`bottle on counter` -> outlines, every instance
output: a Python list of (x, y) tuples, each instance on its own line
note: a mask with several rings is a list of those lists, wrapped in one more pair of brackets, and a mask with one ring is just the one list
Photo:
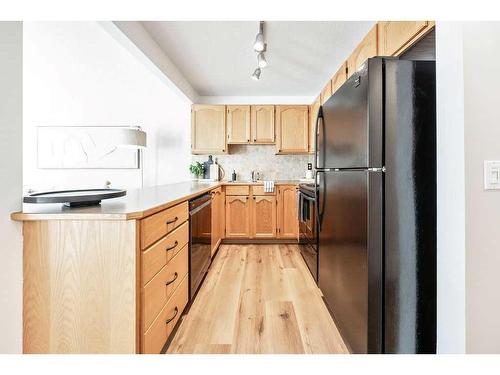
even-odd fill
[(231, 181), (234, 182), (236, 181), (236, 173), (234, 169), (233, 172), (231, 176)]

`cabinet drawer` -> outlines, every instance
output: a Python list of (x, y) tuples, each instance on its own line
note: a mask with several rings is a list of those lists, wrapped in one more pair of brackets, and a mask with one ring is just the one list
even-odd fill
[(177, 227), (187, 220), (188, 216), (188, 203), (187, 201), (171, 208), (161, 211), (142, 220), (141, 221), (141, 250), (146, 248)]
[(145, 251), (141, 253), (142, 273), (142, 285), (144, 285), (150, 281), (170, 260), (189, 242), (189, 222), (184, 222), (182, 225), (170, 233), (154, 245)]
[(188, 271), (188, 246), (184, 246), (158, 274), (148, 283), (144, 287), (142, 291), (143, 327), (145, 331), (151, 324), (167, 301), (172, 295), (175, 290)]
[(149, 354), (156, 354), (160, 353), (168, 338), (181, 315), (188, 301), (188, 275), (186, 275), (180, 284), (147, 331), (143, 334), (142, 353)]
[(234, 186), (226, 186), (226, 195), (249, 195), (249, 186), (247, 185), (238, 185)]
[(254, 196), (261, 196), (272, 195), (276, 195), (276, 188), (277, 190), (276, 184), (273, 191), (274, 192), (264, 192), (264, 186), (252, 186), (252, 192)]

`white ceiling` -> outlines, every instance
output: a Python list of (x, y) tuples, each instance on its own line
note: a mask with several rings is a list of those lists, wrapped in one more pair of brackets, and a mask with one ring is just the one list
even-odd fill
[(258, 22), (240, 21), (150, 21), (141, 23), (144, 27), (198, 93), (202, 96), (315, 96), (372, 26), (375, 22), (333, 21), (318, 22), (274, 21), (266, 22), (264, 30), (267, 47), (266, 57), (269, 65), (263, 69), (261, 79), (257, 82), (249, 78), (257, 65), (256, 54), (253, 50), (253, 43), (258, 30)]

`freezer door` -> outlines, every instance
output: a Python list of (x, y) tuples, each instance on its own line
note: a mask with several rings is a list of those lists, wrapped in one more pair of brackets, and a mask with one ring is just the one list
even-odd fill
[(357, 72), (322, 106), (320, 114), (322, 118), (317, 123), (317, 142), (316, 165), (317, 169), (340, 168), (355, 168), (382, 167), (383, 111), (383, 90), (382, 86), (383, 70), (383, 59), (369, 59), (362, 69)]
[(381, 353), (382, 337), (382, 209), (382, 199), (383, 173), (358, 171), (318, 172), (319, 196), (318, 203), (319, 231), (319, 286), (332, 315), (347, 345), (356, 353)]
[(385, 273), (386, 277), (385, 294), (385, 353), (435, 353), (436, 349), (436, 117), (435, 62), (388, 61), (386, 65), (386, 141), (385, 150), (386, 160), (385, 187), (386, 191), (385, 210)]

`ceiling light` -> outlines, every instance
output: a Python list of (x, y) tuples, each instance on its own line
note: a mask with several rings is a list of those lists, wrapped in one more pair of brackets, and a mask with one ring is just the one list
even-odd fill
[(259, 32), (256, 36), (256, 38), (253, 47), (256, 52), (261, 52), (265, 51), (266, 47), (266, 45), (264, 39), (263, 26), (264, 22), (262, 21), (260, 21), (259, 26)]
[(260, 68), (256, 68), (254, 72), (251, 77), (255, 80), (258, 81), (260, 78), (261, 73), (261, 69)]
[(257, 56), (258, 64), (259, 68), (265, 68), (267, 65), (268, 64), (266, 59), (264, 55), (264, 53), (260, 52)]

